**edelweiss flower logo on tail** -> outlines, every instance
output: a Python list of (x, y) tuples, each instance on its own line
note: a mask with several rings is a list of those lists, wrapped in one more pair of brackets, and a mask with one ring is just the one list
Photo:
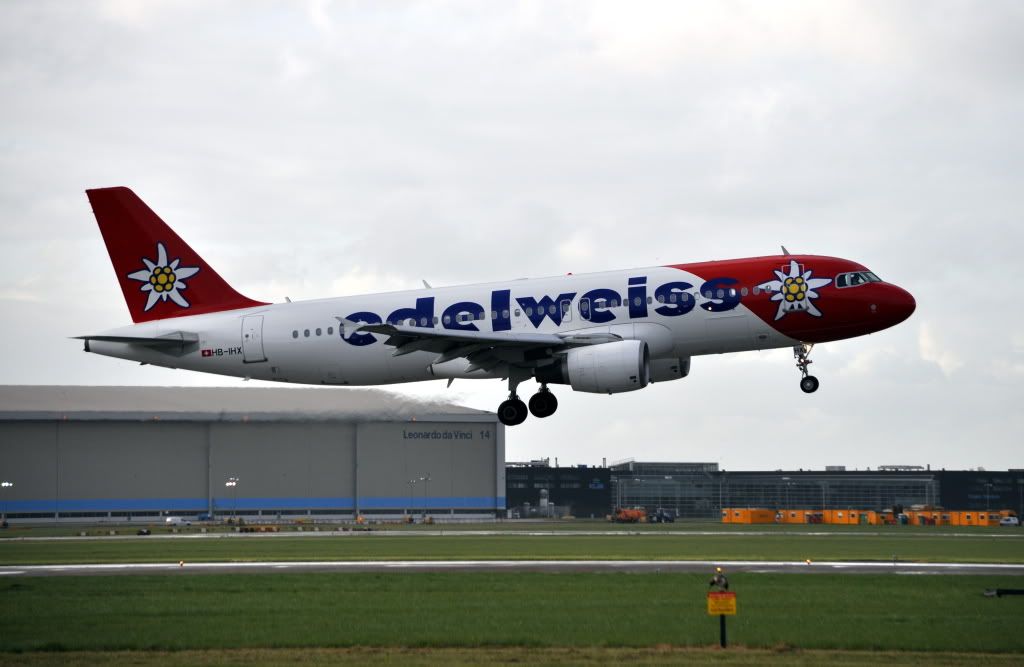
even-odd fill
[(159, 301), (171, 300), (178, 305), (184, 308), (190, 307), (188, 301), (179, 293), (188, 287), (184, 281), (199, 272), (199, 267), (179, 267), (180, 259), (176, 259), (168, 264), (166, 248), (162, 243), (157, 243), (157, 258), (155, 262), (145, 258), (141, 259), (147, 268), (128, 274), (128, 278), (142, 282), (139, 291), (150, 292), (144, 309), (148, 311)]
[(815, 306), (812, 301), (820, 296), (814, 289), (829, 285), (833, 280), (829, 278), (813, 278), (811, 270), (801, 272), (801, 267), (795, 260), (791, 259), (788, 274), (778, 270), (774, 272), (778, 279), (759, 284), (757, 287), (763, 290), (775, 292), (770, 301), (778, 301), (779, 305), (775, 320), (779, 320), (789, 312), (804, 311), (815, 317), (819, 317), (823, 314)]

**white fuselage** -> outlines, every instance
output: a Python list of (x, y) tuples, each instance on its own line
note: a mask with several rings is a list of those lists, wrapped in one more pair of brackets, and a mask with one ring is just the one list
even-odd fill
[[(645, 340), (652, 359), (686, 358), (697, 355), (792, 346), (798, 342), (778, 332), (738, 302), (731, 306), (719, 289), (706, 289), (715, 276), (699, 276), (672, 267), (649, 268), (407, 291), (276, 304), (209, 314), (169, 318), (106, 331), (104, 335), (154, 338), (179, 331), (198, 335), (198, 343), (174, 351), (118, 342), (90, 341), (91, 352), (162, 366), (257, 379), (308, 384), (371, 385), (448, 378), (501, 378), (501, 370), (468, 370), (469, 362), (464, 357), (435, 365), (437, 353), (419, 351), (394, 357), (394, 348), (384, 344), (385, 335), (354, 332), (353, 324), (388, 322), (453, 330), (503, 331), (510, 333), (612, 333), (624, 339)], [(706, 307), (728, 305), (717, 313)]]

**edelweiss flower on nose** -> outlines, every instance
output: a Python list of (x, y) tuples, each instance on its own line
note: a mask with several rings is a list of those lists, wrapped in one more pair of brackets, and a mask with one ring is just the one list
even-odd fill
[(815, 317), (819, 317), (823, 314), (815, 306), (812, 301), (820, 296), (814, 289), (830, 284), (833, 280), (829, 278), (813, 278), (811, 270), (801, 272), (801, 267), (795, 260), (791, 260), (788, 272), (774, 271), (778, 279), (759, 284), (757, 287), (763, 290), (775, 292), (770, 300), (779, 302), (779, 306), (775, 320), (779, 320), (789, 312), (804, 311)]
[(146, 258), (141, 259), (147, 268), (128, 274), (128, 278), (142, 282), (139, 291), (150, 292), (144, 309), (148, 311), (159, 301), (171, 300), (178, 305), (184, 308), (191, 307), (188, 302), (179, 292), (187, 288), (184, 281), (199, 272), (199, 267), (179, 267), (180, 259), (175, 259), (169, 264), (165, 247), (162, 243), (157, 243), (157, 261), (152, 261)]

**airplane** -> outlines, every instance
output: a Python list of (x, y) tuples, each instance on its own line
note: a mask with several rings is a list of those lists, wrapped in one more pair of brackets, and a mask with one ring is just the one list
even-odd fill
[[(157, 366), (279, 382), (357, 386), (448, 379), (507, 379), (509, 395), (497, 408), (498, 420), (509, 426), (554, 414), (559, 404), (549, 385), (567, 385), (574, 391), (608, 394), (640, 390), (649, 384), (687, 378), (693, 356), (792, 347), (804, 393), (816, 392), (820, 381), (808, 372), (814, 344), (866, 335), (891, 327), (909, 318), (917, 306), (911, 293), (882, 279), (860, 263), (836, 257), (790, 254), (784, 246), (778, 255), (435, 288), (424, 282), (424, 289), (281, 303), (260, 302), (239, 294), (129, 188), (115, 187), (86, 190), (134, 324), (83, 337), (85, 351)], [(520, 385), (533, 378), (540, 386), (526, 404), (516, 393)]]

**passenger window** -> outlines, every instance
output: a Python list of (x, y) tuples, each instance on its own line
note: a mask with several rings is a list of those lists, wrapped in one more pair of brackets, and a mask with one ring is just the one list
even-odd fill
[(665, 303), (665, 299), (664, 295), (658, 295), (657, 298), (658, 303)]
[(333, 327), (328, 327), (327, 330), (327, 334), (328, 336), (333, 335)]
[(293, 338), (297, 339), (298, 337), (298, 332), (297, 330), (293, 330), (292, 334)]
[(434, 316), (433, 319), (433, 324), (436, 325), (439, 323), (439, 320), (437, 316)]
[(515, 315), (516, 317), (520, 317), (521, 316), (521, 312), (520, 309), (515, 309)]
[(641, 300), (639, 296), (635, 297), (634, 296), (633, 302), (635, 306), (640, 306), (641, 304)]
[(672, 291), (669, 295), (669, 302), (674, 304), (678, 302), (678, 297), (677, 293), (673, 292)]
[(310, 331), (309, 329), (305, 329), (303, 333), (304, 337), (307, 337), (307, 339), (310, 335)]
[(507, 309), (503, 309), (502, 313), (502, 317), (506, 319), (509, 318), (509, 310)]
[(444, 320), (444, 324), (447, 325), (451, 323), (451, 317), (447, 315), (445, 315), (443, 319)]
[(752, 289), (752, 294), (756, 296), (757, 295), (759, 295), (760, 291), (760, 290), (759, 286), (754, 286)]
[(548, 313), (553, 316), (556, 312), (556, 307), (554, 304), (550, 304), (548, 308)]
[(619, 301), (616, 299), (611, 299), (610, 304), (609, 302), (609, 307), (614, 308), (619, 306)]
[(322, 331), (321, 328), (316, 328), (315, 332), (316, 336), (320, 336), (322, 335)]
[(650, 296), (648, 296), (647, 299), (647, 304), (650, 305), (653, 303), (653, 298)]
[(493, 310), (491, 312), (491, 319), (494, 320), (498, 318), (497, 313), (497, 311)]
[(747, 296), (748, 294), (748, 288), (744, 286), (744, 287), (741, 288), (740, 292), (741, 296)]
[(717, 298), (721, 299), (722, 298), (723, 298), (725, 294), (723, 289), (718, 289), (717, 292)]
[(585, 318), (589, 314), (590, 306), (590, 300), (586, 298), (581, 299), (579, 307), (581, 312)]
[(427, 319), (426, 317), (422, 317), (420, 320), (420, 326), (425, 327), (427, 326)]

